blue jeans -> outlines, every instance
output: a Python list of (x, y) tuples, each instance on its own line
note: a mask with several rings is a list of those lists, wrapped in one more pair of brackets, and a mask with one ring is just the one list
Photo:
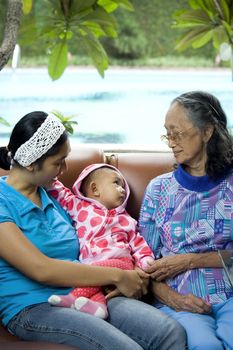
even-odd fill
[(218, 304), (212, 305), (212, 313), (208, 315), (206, 314), (196, 314), (188, 312), (177, 312), (169, 307), (165, 306), (161, 307), (160, 311), (161, 310), (169, 315), (181, 323), (185, 329), (187, 334), (188, 349), (191, 350), (233, 350), (233, 338), (232, 334), (233, 330), (233, 298), (231, 298), (226, 301)]
[(69, 345), (84, 350), (129, 350), (156, 349), (163, 350), (167, 349), (180, 350), (185, 349), (185, 344), (186, 336), (183, 327), (175, 320), (153, 307), (143, 302), (123, 297), (112, 298), (108, 303), (109, 317), (107, 322), (103, 320), (87, 314), (68, 308), (52, 306), (47, 303), (44, 303), (31, 306), (23, 310), (8, 323), (8, 328), (10, 332), (22, 339), (29, 341), (44, 341)]

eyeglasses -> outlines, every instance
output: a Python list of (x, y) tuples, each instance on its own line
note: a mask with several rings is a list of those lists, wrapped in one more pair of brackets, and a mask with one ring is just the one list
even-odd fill
[(183, 139), (187, 136), (187, 132), (196, 127), (194, 126), (193, 126), (184, 131), (176, 132), (173, 133), (168, 135), (161, 135), (160, 140), (168, 144), (171, 141), (178, 143), (182, 142)]

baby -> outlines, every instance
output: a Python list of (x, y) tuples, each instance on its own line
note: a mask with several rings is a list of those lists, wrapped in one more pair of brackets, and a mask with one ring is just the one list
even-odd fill
[[(137, 222), (127, 213), (125, 209), (130, 192), (128, 184), (117, 168), (106, 164), (93, 164), (84, 169), (74, 184), (73, 189), (74, 194), (59, 181), (55, 182), (50, 192), (58, 201), (65, 210), (69, 213), (75, 224), (80, 244), (80, 262), (100, 266), (115, 267), (130, 270), (136, 265), (145, 270), (149, 263), (154, 261), (154, 255), (142, 236), (137, 231)], [(74, 308), (80, 311), (88, 313), (103, 319), (106, 319), (108, 315), (105, 297), (100, 287), (79, 287), (74, 289), (67, 295), (52, 295), (48, 300), (50, 304), (54, 305)]]

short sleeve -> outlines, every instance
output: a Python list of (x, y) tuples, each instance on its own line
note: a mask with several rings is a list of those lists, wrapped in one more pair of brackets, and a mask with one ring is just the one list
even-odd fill
[(7, 206), (7, 199), (2, 196), (1, 194), (0, 197), (0, 223), (7, 222), (14, 222), (14, 221), (10, 212), (9, 208)]

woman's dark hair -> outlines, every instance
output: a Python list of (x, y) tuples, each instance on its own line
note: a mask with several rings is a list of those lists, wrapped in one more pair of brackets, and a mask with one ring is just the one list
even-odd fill
[(207, 153), (206, 172), (209, 177), (213, 179), (216, 179), (224, 176), (232, 170), (233, 166), (233, 139), (227, 127), (227, 117), (219, 101), (216, 97), (209, 93), (201, 91), (194, 91), (186, 93), (179, 96), (172, 101), (172, 104), (178, 103), (184, 107), (187, 111), (187, 116), (194, 126), (198, 128), (202, 131), (212, 124), (214, 128), (213, 134), (207, 144), (207, 148), (206, 149)]
[[(33, 135), (45, 120), (48, 115), (47, 113), (40, 111), (35, 111), (30, 113), (29, 113), (20, 119), (13, 129), (10, 138), (9, 143), (7, 147), (0, 147), (0, 167), (6, 170), (10, 170), (11, 159), (13, 159), (16, 152), (18, 148), (32, 137)], [(49, 156), (55, 155), (60, 149), (60, 148), (68, 138), (68, 134), (65, 130), (64, 132), (55, 144), (40, 158), (36, 162), (40, 168), (45, 159)], [(19, 166), (20, 166), (15, 160), (14, 162)], [(10, 157), (8, 154), (10, 151)]]

